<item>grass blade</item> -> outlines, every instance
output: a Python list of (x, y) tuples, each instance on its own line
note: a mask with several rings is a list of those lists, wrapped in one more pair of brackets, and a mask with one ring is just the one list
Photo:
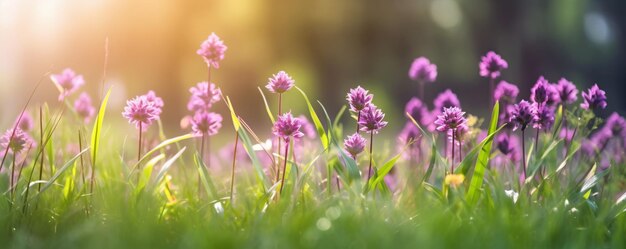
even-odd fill
[(325, 151), (329, 146), (329, 139), (323, 126), (322, 125), (320, 120), (314, 109), (307, 96), (305, 92), (298, 87), (296, 85), (295, 87), (301, 94), (305, 100), (312, 120), (322, 143), (324, 147)]
[[(471, 204), (475, 204), (478, 199), (482, 185), (486, 168), (487, 168), (490, 158), (493, 141), (493, 138), (486, 143), (482, 145), (477, 159), (467, 195), (468, 201)], [(493, 109), (489, 127), (488, 134), (493, 134), (496, 132), (499, 115), (499, 101), (496, 101)]]

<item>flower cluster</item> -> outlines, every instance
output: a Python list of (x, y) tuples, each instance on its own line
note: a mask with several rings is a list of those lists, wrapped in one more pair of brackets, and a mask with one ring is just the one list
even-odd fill
[(57, 87), (60, 92), (59, 98), (58, 96), (59, 101), (62, 101), (68, 96), (77, 90), (81, 86), (85, 83), (82, 75), (77, 75), (71, 68), (66, 68), (59, 74), (54, 74), (50, 76), (50, 77), (53, 82)]
[(195, 134), (198, 135), (206, 134), (210, 136), (217, 134), (222, 125), (222, 115), (212, 112), (196, 112), (193, 117), (192, 124), (192, 129)]
[(501, 102), (501, 103), (512, 104), (516, 102), (516, 99), (519, 93), (519, 90), (517, 86), (506, 81), (502, 80), (496, 87), (495, 91), (494, 92), (494, 99)]
[(434, 123), (437, 127), (436, 126), (436, 130), (442, 132), (447, 132), (450, 130), (455, 130), (460, 127), (467, 126), (467, 121), (465, 117), (464, 118), (465, 113), (459, 107), (453, 106), (455, 107), (449, 107), (445, 108), (442, 114), (437, 116), (437, 118)]
[(278, 116), (278, 118), (274, 124), (273, 129), (273, 133), (277, 136), (283, 138), (287, 143), (290, 139), (290, 137), (299, 138), (303, 137), (304, 135), (300, 130), (302, 124), (301, 120), (292, 116), (291, 111), (286, 113)]
[(215, 33), (211, 33), (205, 41), (203, 41), (200, 47), (196, 53), (202, 57), (209, 67), (219, 68), (219, 62), (224, 59), (224, 55), (227, 48), (224, 43)]
[(296, 82), (284, 71), (279, 71), (278, 73), (273, 75), (272, 78), (269, 78), (266, 87), (270, 92), (275, 93), (283, 93), (289, 90), (294, 86), (294, 82)]
[(84, 91), (74, 103), (74, 109), (79, 117), (81, 117), (84, 121), (86, 123), (90, 122), (91, 118), (95, 115), (95, 109), (92, 105), (92, 101), (89, 95), (85, 92)]
[(521, 130), (525, 130), (528, 125), (534, 120), (537, 112), (537, 106), (534, 104), (532, 104), (525, 100), (521, 100), (518, 104), (515, 104), (511, 110), (511, 116), (509, 122), (513, 123), (514, 127), (514, 130), (521, 128)]
[(145, 95), (141, 95), (127, 101), (127, 104), (122, 115), (128, 119), (129, 123), (133, 124), (144, 131), (151, 125), (153, 121), (157, 120), (161, 111), (159, 108), (154, 105), (154, 102), (150, 101)]
[(592, 87), (585, 92), (582, 93), (583, 101), (584, 102), (580, 104), (583, 109), (591, 110), (595, 110), (602, 109), (606, 108), (607, 104), (607, 100), (605, 91), (601, 90), (596, 83)]
[(347, 137), (344, 141), (344, 146), (346, 151), (354, 158), (359, 154), (364, 151), (366, 140), (358, 133), (354, 133), (354, 134)]
[(434, 106), (434, 111), (440, 112), (444, 110), (445, 108), (456, 107), (460, 107), (460, 102), (456, 94), (453, 93), (450, 89), (446, 89), (445, 91), (441, 93), (435, 98), (433, 102)]
[(361, 127), (360, 130), (362, 131), (376, 134), (383, 128), (387, 125), (387, 121), (383, 121), (385, 114), (378, 108), (375, 105), (371, 104), (362, 111), (361, 117), (358, 123)]
[(33, 146), (34, 142), (28, 134), (18, 127), (16, 128), (7, 130), (1, 138), (0, 141), (0, 145), (4, 148), (3, 152), (8, 148), (10, 153), (15, 153), (15, 154), (20, 152), (29, 146)]
[(479, 72), (482, 77), (494, 79), (500, 76), (501, 72), (500, 71), (508, 68), (508, 63), (499, 55), (492, 51), (489, 51), (485, 56), (481, 57), (481, 61), (479, 65)]
[(555, 87), (557, 93), (558, 101), (558, 102), (562, 104), (570, 104), (574, 103), (577, 99), (578, 90), (574, 84), (570, 81), (564, 78), (561, 78)]
[(370, 92), (359, 86), (355, 87), (357, 88), (351, 89), (350, 89), (348, 94), (347, 95), (346, 99), (348, 102), (350, 107), (350, 111), (357, 112), (361, 111), (372, 103), (373, 95), (368, 93)]
[(195, 86), (190, 88), (189, 91), (191, 95), (187, 105), (187, 110), (195, 112), (208, 112), (215, 103), (221, 100), (221, 90), (213, 83), (209, 83), (205, 81), (199, 83)]

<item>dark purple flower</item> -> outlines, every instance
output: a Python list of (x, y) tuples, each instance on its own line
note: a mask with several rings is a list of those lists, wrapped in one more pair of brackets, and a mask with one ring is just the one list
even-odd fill
[(366, 90), (360, 86), (357, 86), (357, 88), (351, 89), (349, 91), (346, 98), (350, 106), (350, 110), (354, 112), (358, 112), (370, 105), (373, 98), (373, 94), (368, 94), (368, 90)]
[(189, 89), (191, 96), (188, 102), (187, 107), (189, 111), (200, 112), (209, 112), (209, 110), (213, 104), (221, 100), (221, 90), (213, 83), (209, 84), (205, 81), (204, 81), (197, 84), (196, 86)]
[(530, 103), (525, 100), (523, 100), (514, 105), (510, 114), (512, 118), (508, 121), (514, 124), (514, 130), (520, 128), (524, 131), (528, 125), (532, 122), (537, 112), (536, 105)]
[(542, 107), (537, 106), (536, 109), (537, 110), (534, 118), (533, 119), (533, 128), (544, 130), (550, 129), (554, 123), (555, 115), (555, 111), (553, 107), (545, 105), (546, 106), (540, 106)]
[(501, 56), (490, 50), (485, 56), (481, 57), (481, 61), (479, 65), (480, 72), (480, 76), (488, 78), (494, 79), (500, 76), (500, 71), (508, 68), (508, 64), (505, 60), (501, 58)]
[(499, 115), (499, 123), (501, 124), (505, 124), (505, 128), (510, 129), (514, 129), (514, 124), (511, 122), (510, 121), (513, 116), (513, 112), (515, 108), (514, 105), (506, 105), (503, 112)]
[(411, 122), (407, 122), (402, 130), (398, 136), (398, 139), (401, 143), (403, 145), (407, 144), (412, 141), (416, 141), (422, 137), (422, 135), (419, 129)]
[(449, 89), (447, 89), (436, 97), (433, 102), (434, 104), (434, 111), (440, 112), (444, 110), (444, 108), (455, 107), (460, 107), (460, 102), (456, 94), (455, 94)]
[(352, 135), (347, 137), (344, 141), (344, 146), (346, 151), (354, 158), (360, 153), (363, 152), (363, 151), (365, 147), (366, 141), (359, 133), (355, 133)]
[(518, 156), (520, 144), (519, 140), (516, 136), (504, 133), (499, 135), (498, 135), (495, 142), (498, 149), (503, 155), (507, 156), (512, 159), (510, 160), (516, 161), (519, 159)]
[(413, 96), (407, 103), (405, 107), (405, 115), (409, 115), (417, 122), (422, 125), (426, 125), (430, 123), (430, 113), (426, 105), (417, 98)]
[(583, 109), (589, 110), (593, 110), (602, 109), (606, 108), (607, 104), (607, 99), (604, 91), (599, 88), (597, 84), (594, 84), (591, 88), (586, 91), (582, 93), (583, 101), (584, 102), (580, 104)]
[(221, 123), (223, 119), (221, 115), (213, 112), (196, 112), (193, 117), (192, 122), (191, 120), (192, 125), (192, 129), (195, 134), (199, 135), (206, 134), (210, 136), (217, 134), (222, 125)]
[(517, 86), (503, 80), (496, 86), (496, 88), (494, 92), (494, 99), (504, 103), (511, 104), (515, 103), (517, 97), (519, 93), (519, 90)]
[(536, 83), (531, 90), (531, 100), (536, 103), (540, 105), (549, 104), (553, 104), (549, 102), (554, 102), (558, 97), (553, 85), (548, 82), (543, 76), (540, 76)]
[(444, 109), (442, 114), (437, 116), (437, 120), (433, 123), (437, 126), (435, 130), (442, 132), (448, 132), (448, 130), (454, 130), (461, 126), (466, 126), (467, 122), (466, 118), (464, 117), (465, 113), (460, 108), (456, 107), (449, 107)]
[(17, 124), (17, 127), (26, 132), (30, 131), (33, 127), (33, 119), (31, 115), (28, 111), (24, 111), (24, 112), (21, 118)]
[(266, 87), (270, 92), (275, 93), (283, 93), (287, 91), (293, 87), (295, 82), (287, 73), (283, 71), (279, 71), (276, 75), (275, 73), (272, 78), (269, 78), (268, 85), (267, 83)]
[(82, 75), (77, 75), (71, 68), (65, 68), (61, 74), (53, 74), (50, 78), (60, 91), (59, 100), (60, 101), (74, 92), (82, 85), (84, 84), (84, 80)]
[(277, 136), (281, 137), (286, 141), (290, 141), (290, 137), (299, 138), (303, 137), (304, 135), (300, 130), (302, 124), (299, 119), (292, 116), (291, 111), (286, 113), (278, 116), (278, 118), (274, 124), (273, 129), (273, 133)]
[(574, 103), (577, 99), (578, 90), (574, 84), (570, 81), (564, 78), (561, 78), (555, 87), (557, 94), (558, 99), (558, 103), (565, 104), (570, 104)]
[(205, 41), (203, 41), (200, 47), (197, 51), (198, 55), (202, 56), (202, 57), (209, 67), (219, 68), (219, 62), (224, 59), (224, 55), (227, 48), (222, 41), (215, 33), (211, 33)]
[(410, 68), (409, 73), (409, 77), (413, 80), (421, 82), (426, 82), (431, 83), (435, 81), (437, 76), (437, 66), (431, 63), (427, 58), (423, 57), (419, 57), (414, 60)]
[(84, 91), (74, 103), (74, 109), (80, 118), (81, 117), (84, 121), (86, 123), (88, 123), (95, 114), (95, 109), (92, 105), (92, 101), (89, 95), (85, 92)]
[(127, 101), (127, 105), (124, 109), (123, 116), (129, 120), (129, 123), (135, 124), (137, 128), (140, 128), (140, 124), (144, 132), (146, 128), (151, 125), (153, 121), (157, 120), (159, 117), (159, 110), (154, 106), (153, 102), (149, 101), (144, 95), (138, 96), (132, 99)]
[(383, 121), (385, 114), (373, 104), (370, 104), (367, 108), (363, 109), (359, 122), (360, 130), (367, 132), (372, 132), (376, 134), (383, 128), (387, 125), (387, 121)]
[(22, 130), (19, 127), (14, 129), (16, 130), (11, 129), (7, 130), (1, 138), (0, 140), (0, 144), (3, 148), (3, 154), (7, 147), (10, 153), (18, 153), (27, 147), (33, 144), (34, 142), (27, 133)]

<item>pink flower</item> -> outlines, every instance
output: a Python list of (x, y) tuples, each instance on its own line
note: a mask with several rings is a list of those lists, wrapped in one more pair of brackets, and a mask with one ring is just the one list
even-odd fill
[(196, 134), (200, 135), (205, 133), (211, 136), (217, 134), (222, 125), (221, 124), (222, 120), (223, 120), (221, 115), (213, 112), (197, 112), (194, 116), (192, 122), (192, 129)]
[(123, 116), (129, 120), (129, 123), (135, 124), (137, 128), (142, 128), (143, 131), (147, 130), (146, 128), (151, 125), (153, 121), (157, 120), (159, 117), (159, 111), (157, 107), (143, 95), (139, 96), (127, 101), (127, 105), (124, 109)]
[(209, 67), (219, 68), (219, 62), (224, 59), (224, 55), (227, 48), (222, 41), (215, 33), (211, 33), (206, 40), (202, 43), (200, 48), (197, 50), (197, 54), (203, 57), (204, 61), (206, 62)]
[(154, 91), (150, 90), (147, 94), (144, 95), (148, 101), (152, 102), (155, 107), (158, 108), (159, 114), (162, 112), (162, 109), (164, 105), (162, 98), (158, 97)]
[(273, 75), (272, 78), (269, 78), (269, 81), (266, 87), (270, 92), (275, 93), (283, 93), (287, 91), (293, 87), (295, 82), (287, 73), (283, 71), (279, 71), (278, 73)]
[(68, 96), (77, 90), (80, 86), (84, 84), (84, 80), (82, 75), (77, 75), (71, 68), (65, 68), (61, 74), (53, 74), (50, 78), (60, 91), (59, 101), (65, 100), (63, 99)]
[(466, 114), (460, 108), (456, 107), (447, 107), (449, 108), (444, 108), (443, 113), (436, 118), (438, 119), (434, 122), (436, 126), (437, 124), (436, 130), (442, 132), (446, 132), (449, 130), (454, 130), (462, 126), (466, 126), (467, 122), (464, 116)]
[(273, 133), (277, 136), (282, 137), (285, 141), (289, 141), (291, 137), (300, 138), (304, 136), (304, 135), (300, 130), (302, 123), (300, 119), (294, 118), (290, 112), (278, 116), (278, 118), (274, 124), (273, 129)]
[(79, 117), (83, 118), (85, 123), (88, 123), (94, 115), (95, 113), (95, 109), (92, 105), (92, 101), (89, 95), (85, 92), (84, 91), (74, 103), (74, 108)]
[(33, 144), (34, 142), (30, 136), (19, 128), (14, 129), (16, 130), (11, 129), (7, 130), (4, 135), (0, 139), (0, 144), (3, 148), (3, 152), (8, 148), (10, 153), (18, 153), (27, 147)]
[(363, 152), (365, 147), (366, 141), (359, 133), (355, 133), (352, 135), (347, 137), (344, 141), (344, 146), (346, 151), (354, 158), (360, 153)]
[(212, 105), (217, 102), (221, 100), (221, 90), (213, 83), (209, 84), (205, 81), (199, 83), (194, 87), (190, 88), (191, 96), (187, 105), (188, 111), (201, 112), (208, 112)]
[(22, 130), (27, 132), (31, 130), (33, 127), (33, 119), (31, 115), (28, 111), (24, 111), (24, 112), (21, 118), (17, 124), (17, 128), (18, 127)]
[(427, 58), (423, 57), (419, 57), (414, 60), (410, 68), (409, 72), (409, 76), (412, 80), (431, 83), (435, 81), (437, 76), (437, 66), (431, 63)]
[(362, 110), (370, 104), (373, 98), (373, 94), (369, 94), (368, 90), (366, 90), (360, 86), (357, 86), (357, 88), (351, 89), (349, 91), (346, 98), (350, 106), (350, 110), (354, 112), (358, 112)]
[(362, 111), (361, 117), (358, 123), (360, 126), (361, 131), (377, 134), (380, 130), (386, 126), (388, 122), (383, 121), (385, 114), (373, 104), (371, 104)]

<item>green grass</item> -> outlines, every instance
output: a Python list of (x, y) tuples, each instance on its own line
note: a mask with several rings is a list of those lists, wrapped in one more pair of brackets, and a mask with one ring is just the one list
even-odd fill
[[(247, 159), (238, 159), (234, 199), (230, 200), (230, 160), (219, 161), (221, 166), (205, 169), (199, 159), (193, 137), (185, 134), (175, 135), (150, 148), (138, 164), (133, 153), (135, 137), (122, 135), (129, 127), (106, 123), (103, 108), (94, 125), (90, 146), (79, 153), (65, 148), (77, 141), (75, 129), (82, 128), (79, 121), (67, 115), (57, 129), (45, 128), (43, 136), (50, 135), (54, 144), (49, 153), (39, 150), (30, 153), (21, 176), (34, 175), (31, 185), (27, 177), (21, 177), (12, 206), (8, 192), (0, 196), (0, 248), (626, 248), (626, 201), (618, 202), (626, 187), (625, 164), (614, 164), (607, 170), (593, 170), (583, 179), (586, 171), (595, 164), (594, 160), (577, 153), (588, 122), (580, 124), (580, 135), (570, 147), (549, 133), (544, 134), (537, 154), (530, 152), (528, 184), (519, 187), (511, 164), (495, 165), (490, 161), (497, 153), (491, 142), (498, 129), (495, 114), (489, 124), (489, 136), (472, 147), (457, 171), (465, 173), (465, 182), (457, 187), (444, 185), (445, 171), (450, 165), (436, 150), (437, 135), (424, 131), (425, 148), (430, 149), (424, 159), (411, 165), (391, 148), (381, 148), (374, 152), (376, 172), (368, 183), (358, 173), (367, 170), (367, 156), (363, 155), (354, 162), (341, 149), (343, 129), (338, 116), (333, 123), (322, 105), (315, 109), (304, 92), (300, 91), (319, 135), (296, 161), (289, 158), (286, 185), (283, 193), (278, 199), (278, 184), (264, 172), (260, 157), (267, 153), (252, 153), (258, 135), (243, 125), (230, 100), (226, 100), (234, 126), (221, 129), (229, 137), (237, 130)], [(47, 153), (42, 182), (37, 179), (40, 162), (36, 159), (40, 153)], [(92, 194), (89, 178), (82, 178), (95, 163), (97, 172)], [(387, 174), (393, 175), (397, 182), (395, 188), (382, 181)], [(4, 173), (0, 177), (0, 190), (8, 189), (8, 177)], [(519, 191), (519, 198), (515, 203), (505, 190)], [(341, 191), (336, 188), (335, 176), (339, 176)], [(43, 123), (54, 123), (55, 115)], [(569, 147), (570, 154), (560, 153)], [(153, 127), (152, 137), (158, 137)], [(35, 131), (35, 139), (42, 135)]]

